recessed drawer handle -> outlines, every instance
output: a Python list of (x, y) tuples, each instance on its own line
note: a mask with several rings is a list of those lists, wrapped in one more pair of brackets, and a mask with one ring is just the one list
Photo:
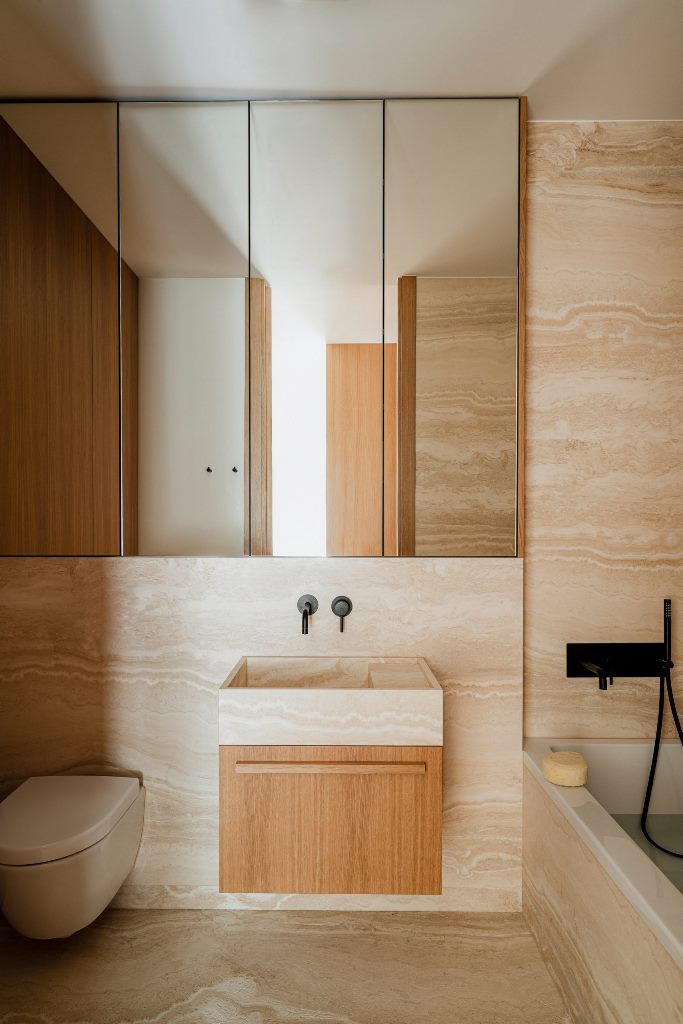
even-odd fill
[(288, 762), (253, 762), (237, 761), (234, 766), (237, 774), (335, 774), (360, 775), (383, 774), (398, 775), (402, 774), (419, 775), (426, 773), (426, 764), (422, 762), (319, 762), (312, 761)]

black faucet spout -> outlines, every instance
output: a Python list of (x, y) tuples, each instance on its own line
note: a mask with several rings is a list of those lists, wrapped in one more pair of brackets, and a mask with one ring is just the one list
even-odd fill
[(312, 607), (310, 602), (306, 601), (302, 613), (302, 635), (308, 635), (309, 629), (309, 617), (312, 611)]
[(309, 622), (310, 618), (318, 609), (318, 601), (316, 597), (310, 594), (304, 594), (299, 599), (297, 603), (297, 607), (302, 616), (302, 626), (301, 631), (303, 635), (308, 635), (309, 631)]

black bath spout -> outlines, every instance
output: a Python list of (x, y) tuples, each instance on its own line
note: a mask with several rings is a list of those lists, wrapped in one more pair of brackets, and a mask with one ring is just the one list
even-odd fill
[(598, 679), (600, 691), (606, 691), (608, 687), (608, 679), (609, 681), (609, 685), (613, 685), (613, 677), (609, 675), (606, 669), (590, 661), (581, 660), (580, 663), (590, 674), (595, 675)]
[(667, 598), (664, 602), (664, 633), (663, 642), (571, 643), (566, 644), (566, 678), (598, 677), (600, 691), (606, 691), (613, 682), (613, 678), (655, 678), (661, 680), (673, 668), (671, 642), (671, 601)]

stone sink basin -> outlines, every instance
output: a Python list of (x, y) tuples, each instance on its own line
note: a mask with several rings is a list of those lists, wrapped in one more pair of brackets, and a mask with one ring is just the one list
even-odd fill
[(344, 745), (443, 746), (443, 691), (423, 658), (296, 657), (244, 657), (236, 664), (219, 691), (219, 744), (224, 745)]

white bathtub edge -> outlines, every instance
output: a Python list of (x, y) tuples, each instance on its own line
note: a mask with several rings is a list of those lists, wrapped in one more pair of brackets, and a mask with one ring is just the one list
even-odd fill
[[(541, 766), (543, 757), (550, 752), (553, 744), (572, 744), (572, 739), (534, 738), (524, 740), (524, 762), (555, 805), (572, 825), (627, 899), (632, 904), (678, 965), (683, 971), (683, 895), (636, 844), (585, 787), (557, 787), (548, 782), (543, 775)], [(614, 845), (609, 851), (595, 833), (595, 824)], [(593, 826), (585, 820), (590, 814)], [(600, 744), (620, 741), (601, 740)], [(575, 740), (577, 746), (587, 741)]]

